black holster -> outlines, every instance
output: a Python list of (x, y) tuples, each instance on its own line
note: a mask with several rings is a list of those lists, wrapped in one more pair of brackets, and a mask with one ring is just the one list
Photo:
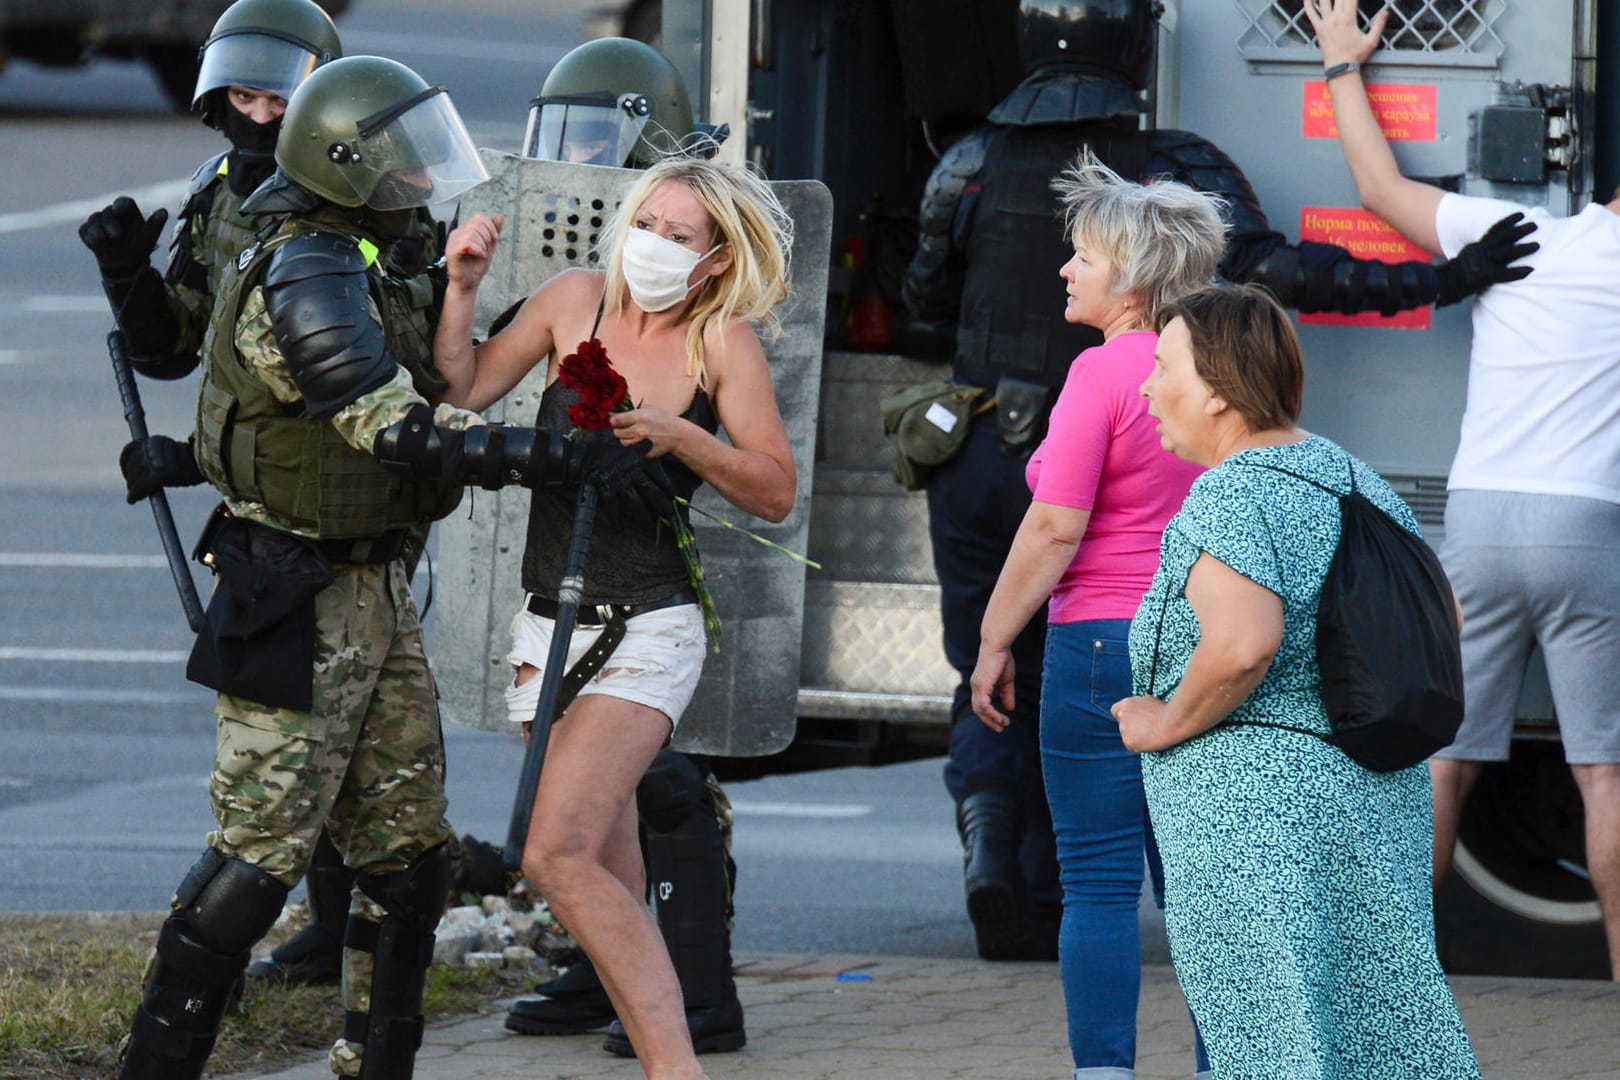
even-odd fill
[(231, 516), (222, 505), (214, 511), (193, 555), (216, 572), (217, 583), (206, 613), (206, 624), (198, 636), (187, 665), (187, 678), (218, 691), (273, 707), (307, 711), (312, 708), (316, 635), (315, 596), (334, 581), (333, 568), (315, 541)]

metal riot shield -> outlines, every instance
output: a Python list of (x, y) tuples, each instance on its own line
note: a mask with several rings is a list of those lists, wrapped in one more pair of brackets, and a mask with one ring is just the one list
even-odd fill
[[(693, 519), (705, 572), (723, 624), (721, 651), (708, 654), (698, 691), (677, 728), (675, 747), (691, 752), (725, 756), (757, 756), (779, 751), (791, 741), (795, 729), (804, 603), (804, 565), (694, 514)], [(445, 717), (475, 727), (504, 731), (509, 723), (503, 693), (512, 676), (506, 660), (512, 618), (524, 599), (519, 573), (529, 502), (527, 490), (507, 488), (497, 492), (471, 490), (462, 508), (439, 525), (433, 660)], [(480, 152), (492, 178), (462, 199), (460, 214), (504, 212), (506, 223), (497, 257), (480, 290), (475, 324), (481, 333), (495, 317), (564, 268), (591, 265), (598, 233), (637, 174), (630, 170), (535, 160), (486, 149)], [(794, 220), (791, 295), (780, 309), (783, 336), (763, 342), (800, 479), (794, 510), (781, 524), (773, 525), (735, 509), (704, 486), (693, 503), (798, 553), (806, 550), (830, 243), (831, 195), (818, 181), (784, 181), (771, 184)], [(493, 422), (532, 424), (546, 377), (541, 365), (485, 414)]]

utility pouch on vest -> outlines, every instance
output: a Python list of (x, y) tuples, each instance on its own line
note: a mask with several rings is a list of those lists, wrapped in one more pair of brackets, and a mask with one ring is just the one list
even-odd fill
[(1044, 434), (1047, 400), (1050, 391), (1043, 385), (1003, 375), (998, 381), (996, 392), (997, 424), (1000, 450), (1009, 458), (1027, 457)]
[(933, 469), (953, 457), (965, 442), (974, 417), (987, 406), (978, 400), (986, 393), (982, 388), (954, 383), (948, 380), (936, 380), (903, 389), (882, 399), (880, 404), (885, 435), (893, 441), (895, 449), (894, 479), (908, 490), (917, 490), (925, 486)]
[(314, 541), (231, 516), (222, 505), (214, 511), (193, 555), (216, 572), (217, 580), (203, 629), (199, 634), (187, 664), (187, 678), (215, 690), (272, 707), (307, 711), (312, 708), (316, 635), (315, 596), (334, 581), (333, 568)]

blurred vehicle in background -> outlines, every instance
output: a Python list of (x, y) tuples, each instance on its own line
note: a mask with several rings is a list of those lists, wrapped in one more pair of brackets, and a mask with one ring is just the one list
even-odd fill
[[(0, 0), (0, 72), (14, 58), (54, 67), (78, 66), (98, 57), (138, 59), (149, 64), (176, 110), (189, 110), (199, 68), (199, 49), (230, 0)], [(348, 8), (350, 0), (319, 0), (334, 18)]]
[(582, 18), (586, 39), (608, 36), (629, 37), (655, 45), (661, 44), (662, 0), (605, 0), (588, 6)]

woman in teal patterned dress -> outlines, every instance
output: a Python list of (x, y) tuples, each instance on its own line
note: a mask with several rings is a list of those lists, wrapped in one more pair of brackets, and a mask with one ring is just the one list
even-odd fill
[(1373, 470), (1330, 441), (1297, 428), (1304, 379), (1298, 341), (1288, 317), (1268, 294), (1254, 287), (1215, 286), (1168, 306), (1152, 373), (1143, 387), (1166, 449), (1208, 467), (1163, 535), (1160, 567), (1131, 627), (1130, 648), (1136, 692), (1113, 708), (1126, 746), (1142, 752), (1146, 793), (1165, 868), (1167, 929), (1179, 979), (1203, 1033), (1217, 1080), (1470, 1080), (1480, 1073), (1435, 951), (1432, 912), (1430, 783), (1422, 763), (1393, 773), (1372, 773), (1312, 734), (1222, 721), (1273, 722), (1328, 733), (1314, 649), (1317, 598), (1339, 537), (1338, 500), (1278, 468), (1346, 492), (1354, 469), (1355, 487), (1413, 533), (1418, 527), (1408, 507)]

